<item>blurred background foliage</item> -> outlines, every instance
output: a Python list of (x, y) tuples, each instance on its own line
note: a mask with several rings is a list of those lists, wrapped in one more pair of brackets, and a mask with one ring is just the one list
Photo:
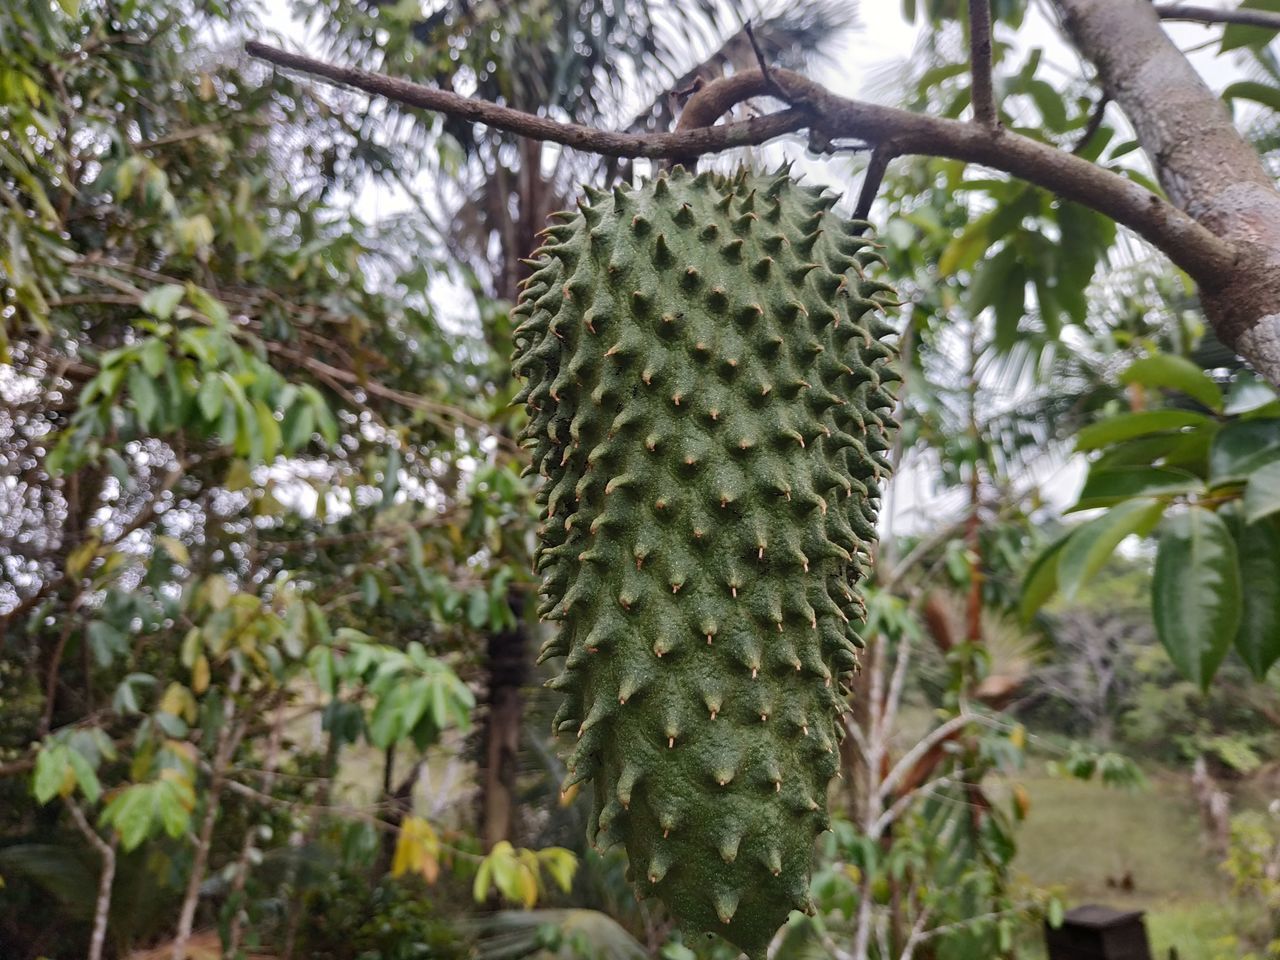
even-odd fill
[[(585, 848), (585, 798), (558, 790), (564, 772), (548, 732), (555, 702), (541, 690), (530, 559), (536, 520), (510, 399), (508, 310), (547, 214), (571, 204), (581, 188), (647, 172), (300, 82), (242, 58), (243, 38), (264, 35), (263, 9), (249, 0), (20, 0), (0, 10), (0, 706), (0, 954), (9, 957), (624, 958), (730, 958), (722, 943), (687, 939), (627, 886), (623, 854)], [(1207, 333), (1185, 279), (1105, 218), (1028, 186), (943, 160), (895, 161), (875, 211), (891, 276), (901, 292), (905, 382), (894, 486), (833, 804), (837, 825), (818, 845), (814, 917), (795, 915), (774, 944), (778, 959), (1036, 956), (1039, 924), (1085, 896), (1152, 908), (1153, 937), (1186, 957), (1261, 955), (1277, 932), (1274, 790), (1280, 693), (1269, 670), (1280, 651), (1280, 400)], [(855, 25), (851, 3), (640, 0), (449, 2), (326, 0), (296, 5), (296, 21), (330, 57), (561, 118), (632, 130), (665, 129), (692, 80), (755, 65), (746, 18), (772, 62), (819, 71)], [(1003, 123), (1151, 184), (1124, 123), (1020, 36), (1044, 5), (996, 2), (999, 99)], [(879, 98), (954, 117), (968, 109), (964, 3), (905, 1), (901, 13), (922, 30), (911, 62), (873, 84)], [(1280, 80), (1268, 39), (1227, 30), (1219, 45), (1245, 79), (1224, 92), (1269, 161), (1280, 142), (1268, 103)], [(791, 158), (852, 199), (866, 155), (786, 144), (704, 164)], [(1063, 499), (1070, 472), (1087, 471), (1078, 504)]]

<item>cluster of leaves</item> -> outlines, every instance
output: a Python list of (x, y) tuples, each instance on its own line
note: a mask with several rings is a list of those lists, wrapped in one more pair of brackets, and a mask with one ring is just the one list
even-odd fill
[(1135, 361), (1120, 374), (1135, 400), (1127, 410), (1119, 405), (1077, 435), (1077, 449), (1095, 455), (1075, 510), (1102, 509), (1106, 512), (1064, 534), (1043, 553), (1027, 575), (1022, 611), (1029, 616), (1057, 590), (1068, 600), (1103, 567), (1119, 544), (1132, 534), (1146, 536), (1158, 530), (1151, 606), (1157, 635), (1183, 676), (1205, 687), (1233, 647), (1256, 677), (1262, 678), (1280, 655), (1280, 402), (1269, 388), (1249, 379), (1238, 380), (1229, 397), (1209, 375), (1183, 357), (1157, 353)]
[[(530, 494), (513, 457), (506, 397), (489, 344), (473, 329), (441, 326), (430, 303), (431, 285), (449, 270), (431, 259), (428, 227), (393, 217), (371, 227), (343, 203), (367, 169), (361, 162), (324, 171), (329, 151), (359, 155), (360, 138), (340, 109), (280, 77), (277, 81), (210, 46), (257, 28), (252, 3), (86, 3), (13, 5), (0, 12), (0, 114), (9, 133), (0, 140), (0, 285), (7, 291), (0, 345), (0, 461), (17, 482), (0, 490), (0, 604), (6, 632), (2, 676), (30, 678), (29, 699), (3, 694), (3, 776), (24, 781), (31, 793), (6, 812), (0, 846), (25, 837), (28, 849), (84, 848), (66, 814), (72, 806), (153, 883), (172, 924), (183, 889), (200, 892), (202, 869), (221, 879), (202, 888), (226, 899), (231, 925), (287, 914), (255, 872), (301, 830), (315, 858), (348, 835), (320, 828), (327, 817), (381, 820), (410, 845), (398, 872), (426, 875), (430, 835), (411, 817), (406, 830), (379, 796), (370, 808), (336, 802), (334, 782), (345, 750), (421, 751), (470, 729), (478, 635), (517, 624), (529, 545)], [(54, 874), (15, 854), (0, 890), (0, 938), (54, 956), (84, 954), (78, 927), (37, 949), (72, 894), (42, 898)], [(552, 852), (540, 858), (535, 894), (543, 893), (542, 869), (561, 886), (574, 871), (571, 856)], [(499, 856), (500, 894), (529, 903), (524, 850), (513, 879)], [(111, 941), (121, 951), (142, 931), (125, 909), (112, 910)], [(314, 873), (293, 865), (282, 880), (294, 903)], [(324, 745), (316, 755), (298, 720), (319, 714)], [(75, 890), (75, 917), (91, 918), (95, 884)], [(366, 868), (380, 869), (374, 842)]]

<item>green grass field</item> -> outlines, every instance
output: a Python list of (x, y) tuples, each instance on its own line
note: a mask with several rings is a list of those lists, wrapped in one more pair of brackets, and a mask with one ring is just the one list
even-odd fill
[[(1021, 879), (1033, 886), (1058, 890), (1069, 908), (1090, 902), (1145, 911), (1155, 960), (1167, 960), (1173, 947), (1179, 960), (1227, 960), (1249, 952), (1240, 935), (1259, 929), (1262, 918), (1257, 908), (1233, 900), (1229, 883), (1200, 837), (1198, 814), (1185, 779), (1162, 773), (1153, 774), (1148, 788), (1131, 792), (1078, 781), (1052, 777), (1039, 768), (1018, 779), (1031, 794), (1030, 815), (1019, 833), (1019, 853), (1014, 865)], [(1043, 953), (1039, 936), (1028, 936), (1027, 958)], [(1120, 882), (1128, 874), (1133, 880), (1132, 892), (1107, 884)]]

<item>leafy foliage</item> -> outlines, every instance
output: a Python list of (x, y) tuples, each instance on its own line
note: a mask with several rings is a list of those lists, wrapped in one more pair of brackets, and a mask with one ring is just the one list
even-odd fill
[(1280, 530), (1270, 509), (1270, 476), (1280, 458), (1280, 404), (1269, 390), (1242, 376), (1233, 383), (1230, 395), (1202, 369), (1183, 357), (1156, 352), (1127, 366), (1118, 378), (1136, 392), (1138, 410), (1114, 405), (1107, 416), (1079, 433), (1077, 447), (1096, 454), (1075, 508), (1107, 507), (1105, 514), (1080, 526), (1046, 552), (1028, 576), (1023, 615), (1032, 614), (1056, 586), (1068, 599), (1102, 566), (1126, 536), (1150, 534), (1160, 524), (1151, 601), (1157, 634), (1183, 676), (1206, 687), (1232, 646), (1259, 679), (1280, 656)]

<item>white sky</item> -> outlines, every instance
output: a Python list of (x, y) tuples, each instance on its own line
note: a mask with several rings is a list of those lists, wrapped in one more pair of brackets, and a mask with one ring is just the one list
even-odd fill
[[(859, 6), (860, 27), (835, 47), (830, 63), (815, 69), (813, 77), (841, 95), (871, 99), (876, 96), (874, 79), (892, 75), (896, 64), (905, 65), (912, 53), (920, 28), (903, 21), (900, 0), (864, 0)], [(891, 486), (885, 512), (886, 523), (897, 533), (924, 531), (956, 512), (959, 500), (941, 498), (935, 493), (932, 469), (917, 467), (902, 470)], [(1010, 63), (1020, 63), (1024, 52), (1038, 46), (1044, 50), (1045, 69), (1063, 76), (1079, 76), (1082, 68), (1075, 52), (1061, 40), (1053, 23), (1044, 15), (1044, 0), (1035, 0), (1026, 22), (1017, 35), (997, 26), (997, 38), (1013, 42), (1018, 49)], [(1241, 76), (1231, 58), (1215, 56), (1213, 48), (1204, 44), (1220, 35), (1221, 27), (1207, 28), (1194, 24), (1167, 24), (1170, 35), (1182, 49), (1191, 51), (1192, 60), (1213, 89), (1220, 90)], [(1035, 472), (1047, 502), (1064, 507), (1074, 502), (1084, 478), (1085, 462), (1078, 456), (1066, 461), (1048, 458)], [(368, 222), (376, 223), (380, 218), (410, 206), (403, 194), (384, 185), (375, 185), (356, 198), (356, 208)], [(266, 25), (284, 35), (299, 49), (308, 51), (306, 31), (290, 16), (290, 0), (264, 0)], [(848, 162), (817, 158), (801, 164), (807, 176), (830, 183), (836, 190), (850, 191)], [(1226, 7), (1235, 5), (1219, 0), (1211, 5)], [(443, 298), (460, 302), (467, 298), (447, 296)], [(424, 9), (433, 6), (424, 0)]]

